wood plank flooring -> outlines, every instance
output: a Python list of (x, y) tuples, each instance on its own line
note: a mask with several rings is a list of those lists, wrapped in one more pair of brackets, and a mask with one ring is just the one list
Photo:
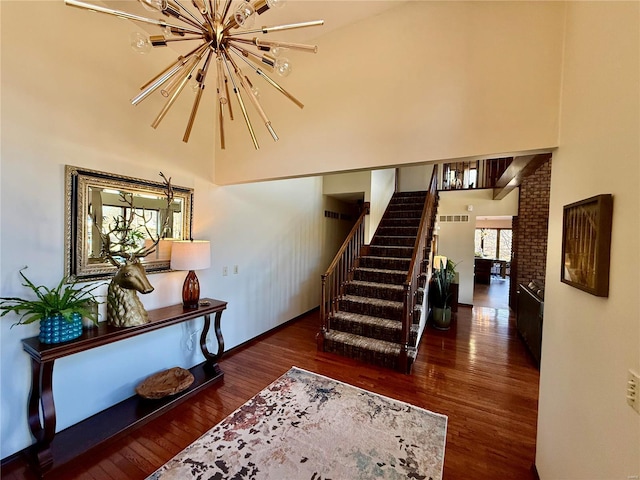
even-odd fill
[[(449, 331), (426, 330), (412, 375), (405, 375), (345, 358), (316, 351), (315, 335), (318, 325), (318, 311), (312, 312), (278, 330), (230, 352), (221, 360), (220, 365), (225, 373), (224, 381), (213, 386), (122, 439), (102, 447), (47, 476), (50, 480), (130, 480), (143, 479), (246, 401), (294, 365), (372, 391), (449, 416), (444, 471), (444, 479), (532, 480), (536, 478), (532, 470), (535, 448), (539, 373), (515, 331), (514, 319), (507, 309), (461, 307)], [(37, 478), (22, 460), (17, 460), (4, 467), (1, 477), (8, 480)]]

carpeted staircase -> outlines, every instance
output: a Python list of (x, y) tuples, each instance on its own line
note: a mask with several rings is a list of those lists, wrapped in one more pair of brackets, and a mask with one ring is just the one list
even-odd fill
[[(427, 192), (407, 192), (394, 195), (369, 246), (363, 247), (351, 279), (344, 284), (342, 294), (339, 298), (337, 311), (330, 317), (330, 329), (324, 334), (324, 350), (336, 353), (393, 369), (399, 369), (399, 359), (401, 347), (404, 284), (406, 280), (426, 198)], [(411, 364), (415, 358), (418, 343), (424, 327), (424, 316), (422, 312), (426, 274), (426, 262), (422, 264), (415, 309), (412, 314), (413, 322), (411, 326), (408, 356)], [(429, 259), (430, 240), (428, 240), (425, 258)]]

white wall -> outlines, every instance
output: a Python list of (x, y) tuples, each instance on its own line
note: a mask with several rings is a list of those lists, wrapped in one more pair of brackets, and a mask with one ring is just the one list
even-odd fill
[[(130, 52), (127, 35), (134, 28), (132, 23), (63, 6), (64, 2), (0, 2), (2, 27), (2, 124), (0, 208), (0, 296), (27, 296), (29, 292), (20, 285), (19, 268), (30, 265), (26, 273), (36, 284), (55, 285), (63, 275), (64, 241), (64, 164), (68, 164), (157, 181), (159, 170), (172, 177), (175, 184), (195, 188), (193, 230), (194, 238), (212, 240), (212, 268), (198, 273), (203, 295), (230, 302), (221, 322), (227, 348), (231, 348), (319, 305), (322, 246), (322, 181), (320, 177), (223, 187), (213, 184), (213, 140), (207, 130), (213, 120), (206, 108), (201, 111), (190, 144), (180, 141), (191, 102), (175, 106), (156, 132), (148, 126), (163, 103), (151, 98), (134, 109), (127, 101), (143, 82), (175, 59), (166, 49), (143, 58)], [(188, 350), (189, 336), (202, 328), (200, 319), (56, 361), (53, 380), (59, 430), (132, 395), (136, 384), (151, 373), (177, 365), (187, 367), (204, 361), (198, 348)], [(28, 356), (22, 351), (20, 339), (37, 335), (38, 325), (10, 328), (16, 317), (7, 316), (0, 320), (0, 459), (31, 444), (26, 408), (31, 376)], [(180, 302), (184, 272), (150, 275), (155, 292), (140, 297), (148, 309)], [(97, 32), (109, 33), (108, 41), (93, 41)], [(229, 275), (222, 277), (222, 266), (229, 266)], [(239, 265), (239, 274), (233, 275), (232, 265)]]
[[(569, 2), (567, 6), (566, 39), (560, 131), (560, 147), (554, 156), (551, 183), (549, 230), (540, 388), (536, 464), (541, 480), (589, 480), (637, 478), (640, 473), (640, 416), (625, 403), (627, 369), (640, 372), (640, 266), (639, 261), (640, 151), (638, 137), (640, 130), (639, 72), (640, 46), (639, 24), (640, 6), (639, 2)], [(609, 298), (598, 298), (560, 282), (562, 211), (564, 205), (602, 193), (612, 193), (614, 199)]]
[(507, 218), (505, 219), (490, 219), (484, 220), (476, 219), (476, 228), (505, 229), (512, 229), (512, 218)]
[(370, 202), (370, 214), (365, 217), (365, 243), (369, 243), (373, 236), (395, 189), (395, 169), (383, 169), (327, 175), (323, 176), (323, 194), (329, 195), (364, 192), (364, 202)]
[(346, 214), (350, 216), (351, 222), (341, 218), (337, 218), (324, 217), (323, 222), (324, 235), (323, 233), (324, 243), (322, 248), (323, 254), (323, 261), (322, 259), (323, 272), (326, 271), (351, 230), (358, 217), (357, 207), (353, 204), (344, 202), (330, 196), (324, 195), (324, 209), (342, 214)]
[[(554, 147), (557, 143), (557, 122), (563, 22), (563, 5), (558, 2), (451, 2), (412, 1), (399, 3), (398, 7), (314, 39), (320, 49), (316, 55), (291, 54), (296, 71), (281, 83), (306, 105), (302, 111), (259, 79), (264, 106), (281, 138), (274, 144), (259, 121), (255, 122), (261, 142), (261, 151), (254, 151), (242, 120), (229, 121), (227, 142), (235, 147), (216, 153), (216, 178), (220, 184), (286, 176), (383, 167), (445, 159)], [(327, 8), (339, 8), (343, 2), (324, 2)], [(322, 34), (321, 27), (312, 33)]]
[(424, 191), (428, 189), (432, 174), (434, 165), (432, 164), (424, 164), (426, 165), (407, 166), (398, 168), (398, 190), (401, 192)]
[[(474, 275), (474, 260), (476, 216), (512, 216), (517, 215), (519, 189), (515, 189), (504, 198), (498, 201), (492, 199), (493, 195), (493, 189), (482, 189), (480, 190), (471, 190), (443, 191), (439, 192), (440, 198), (438, 209), (438, 215), (469, 215), (469, 222), (438, 222), (438, 253), (445, 256), (458, 264), (456, 268), (460, 275), (459, 303), (473, 304)], [(473, 205), (473, 211), (469, 212), (466, 208), (469, 204)]]
[(371, 208), (368, 229), (369, 233), (367, 243), (373, 237), (378, 226), (394, 193), (396, 176), (395, 169), (386, 169), (382, 170), (373, 170), (371, 173)]

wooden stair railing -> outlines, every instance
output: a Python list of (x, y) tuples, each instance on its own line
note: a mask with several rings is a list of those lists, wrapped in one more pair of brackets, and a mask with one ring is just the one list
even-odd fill
[[(430, 259), (431, 251), (427, 251), (427, 239), (432, 237), (435, 220), (437, 191), (437, 165), (434, 166), (424, 206), (421, 219), (406, 280), (404, 284), (401, 347), (399, 362), (399, 369), (406, 373), (410, 373), (411, 366), (408, 360), (409, 338), (416, 302), (418, 284), (420, 275), (425, 274), (425, 288), (426, 290), (431, 271), (431, 263)], [(427, 296), (425, 291), (423, 302), (425, 304)], [(425, 267), (425, 272), (421, 270)], [(428, 263), (424, 264), (426, 259)]]
[(353, 277), (353, 271), (356, 266), (356, 262), (365, 243), (365, 216), (370, 213), (370, 202), (364, 202), (362, 212), (325, 273), (322, 276), (322, 295), (320, 309), (321, 329), (316, 338), (318, 349), (324, 351), (323, 344), (326, 332), (330, 331), (330, 318), (337, 310), (337, 304), (345, 283)]

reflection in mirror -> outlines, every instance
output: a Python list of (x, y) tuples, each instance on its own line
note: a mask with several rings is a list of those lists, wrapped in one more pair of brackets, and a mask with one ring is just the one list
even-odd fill
[[(173, 199), (168, 203), (166, 184), (67, 166), (65, 174), (66, 182), (65, 263), (67, 276), (74, 280), (93, 280), (111, 276), (116, 270), (106, 257), (103, 237), (110, 239), (112, 244), (118, 244), (124, 258), (129, 253), (149, 249), (159, 237), (159, 242), (155, 250), (141, 260), (147, 273), (169, 270), (171, 246), (173, 240), (189, 239), (191, 235), (191, 214), (193, 190), (172, 185)], [(126, 235), (123, 239), (122, 232), (126, 227)]]

